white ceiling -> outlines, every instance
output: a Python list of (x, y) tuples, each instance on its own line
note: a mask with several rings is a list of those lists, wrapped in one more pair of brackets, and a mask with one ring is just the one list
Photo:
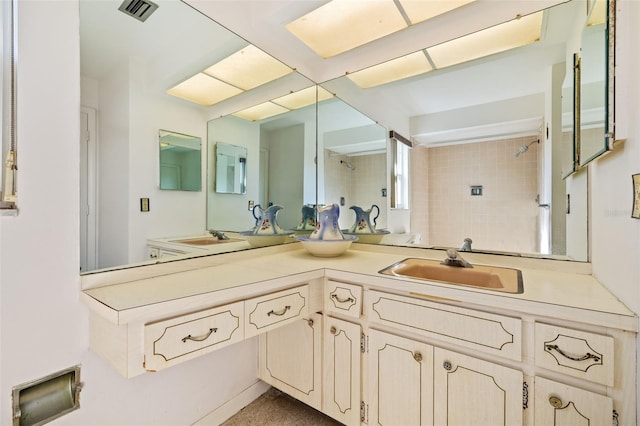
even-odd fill
[[(116, 10), (121, 2), (110, 0), (81, 0), (81, 63), (83, 75), (98, 79), (123, 59), (136, 58), (148, 64), (148, 85), (156, 85), (164, 90), (245, 45), (246, 41), (227, 31), (232, 31), (298, 71), (315, 82), (324, 83), (336, 94), (367, 114), (366, 106), (392, 102), (398, 114), (410, 117), (544, 92), (544, 77), (549, 65), (565, 61), (564, 41), (569, 24), (576, 14), (576, 2), (561, 4), (545, 17), (542, 40), (534, 45), (442, 70), (365, 91), (355, 89), (343, 75), (347, 72), (355, 71), (500, 22), (563, 2), (558, 0), (480, 0), (429, 21), (419, 24), (330, 59), (322, 59), (285, 29), (287, 23), (326, 2), (311, 0), (187, 0), (183, 3), (175, 0), (156, 0), (160, 7), (144, 24)], [(232, 112), (240, 108), (240, 102), (231, 102), (229, 107), (209, 110), (211, 117)], [(186, 7), (185, 2), (217, 21), (220, 25)]]

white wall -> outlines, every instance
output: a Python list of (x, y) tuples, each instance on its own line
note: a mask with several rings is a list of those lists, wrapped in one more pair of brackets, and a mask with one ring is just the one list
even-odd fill
[(56, 425), (172, 425), (192, 423), (254, 382), (257, 371), (257, 346), (255, 340), (230, 347), (166, 371), (125, 380), (88, 349), (88, 311), (79, 300), (79, 179), (78, 158), (80, 86), (78, 38), (78, 1), (27, 1), (19, 3), (19, 43), (20, 59), (18, 79), (19, 197), (19, 217), (0, 217), (0, 370), (0, 425), (11, 425), (11, 387), (80, 363), (84, 385), (80, 409), (57, 420)]
[(623, 102), (617, 112), (617, 119), (622, 131), (627, 133), (627, 140), (621, 144), (611, 153), (590, 164), (591, 174), (591, 241), (593, 272), (595, 276), (635, 312), (640, 314), (640, 264), (638, 260), (640, 253), (640, 220), (631, 218), (632, 195), (631, 186), (632, 174), (640, 173), (640, 122), (637, 115), (640, 110), (640, 83), (637, 78), (640, 73), (640, 59), (637, 53), (640, 49), (640, 33), (636, 25), (640, 20), (640, 2), (629, 0), (617, 1), (618, 11), (617, 29), (618, 33), (616, 56), (618, 77), (616, 82), (617, 101)]

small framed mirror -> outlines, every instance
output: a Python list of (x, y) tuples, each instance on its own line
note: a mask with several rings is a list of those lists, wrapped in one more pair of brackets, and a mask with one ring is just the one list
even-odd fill
[(202, 173), (201, 138), (165, 130), (159, 130), (159, 149), (160, 189), (165, 190), (196, 191), (201, 191), (202, 185)]
[(228, 144), (221, 142), (216, 142), (215, 175), (215, 188), (217, 193), (246, 194), (247, 162), (247, 148)]

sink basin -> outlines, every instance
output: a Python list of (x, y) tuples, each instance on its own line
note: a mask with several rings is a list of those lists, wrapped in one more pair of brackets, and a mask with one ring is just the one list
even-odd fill
[(523, 293), (523, 284), (521, 271), (516, 269), (475, 265), (471, 268), (466, 268), (443, 265), (439, 261), (419, 258), (409, 258), (383, 269), (379, 273), (387, 275), (441, 282), (451, 284), (468, 286), (490, 290), (511, 293)]
[(178, 243), (198, 246), (215, 245), (225, 243), (234, 242), (238, 242), (242, 240), (236, 239), (231, 238), (226, 240), (220, 240), (215, 237), (200, 237), (198, 238), (194, 238), (175, 240), (169, 241), (173, 243)]

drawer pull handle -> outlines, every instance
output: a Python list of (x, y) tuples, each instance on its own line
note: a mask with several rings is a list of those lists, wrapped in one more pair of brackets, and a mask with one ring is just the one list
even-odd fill
[(551, 396), (550, 398), (549, 396), (549, 402), (551, 406), (557, 409), (563, 408), (563, 404), (561, 399), (555, 396)]
[(341, 303), (355, 302), (355, 300), (351, 297), (349, 297), (345, 299), (341, 299), (337, 294), (333, 294), (330, 296), (338, 302)]
[(417, 362), (421, 362), (423, 358), (421, 353), (419, 352), (414, 352), (413, 357)]
[(205, 340), (211, 336), (211, 334), (217, 332), (217, 328), (210, 328), (208, 332), (204, 335), (199, 337), (194, 337), (190, 335), (185, 336), (181, 339), (183, 343), (189, 340), (200, 342)]
[(292, 306), (287, 305), (282, 310), (275, 312), (277, 311), (272, 310), (267, 313), (268, 316), (274, 315), (279, 316), (281, 316), (285, 314), (291, 307)]
[(601, 359), (600, 357), (587, 352), (584, 356), (572, 356), (566, 353), (562, 350), (556, 345), (550, 345), (549, 344), (545, 345), (545, 350), (550, 351), (555, 350), (561, 355), (568, 359), (575, 361), (584, 361), (592, 358), (595, 362), (599, 362)]

